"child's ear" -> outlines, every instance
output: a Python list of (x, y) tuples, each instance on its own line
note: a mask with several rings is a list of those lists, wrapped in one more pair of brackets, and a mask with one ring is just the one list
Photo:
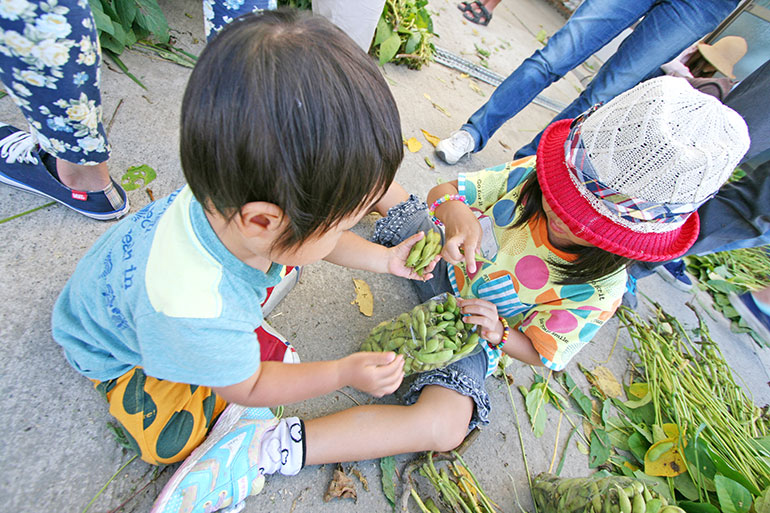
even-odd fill
[(283, 217), (283, 213), (281, 208), (274, 204), (267, 202), (251, 202), (244, 205), (240, 210), (235, 219), (240, 231), (248, 238), (259, 237), (267, 235), (272, 236), (280, 232)]

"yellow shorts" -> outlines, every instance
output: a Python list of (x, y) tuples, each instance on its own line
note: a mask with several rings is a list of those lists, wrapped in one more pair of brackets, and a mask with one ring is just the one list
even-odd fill
[(213, 392), (212, 388), (161, 380), (145, 375), (141, 367), (136, 367), (120, 377), (102, 382), (94, 381), (95, 387), (109, 403), (109, 411), (123, 427), (129, 443), (144, 461), (153, 464), (168, 464), (184, 460), (205, 438), (218, 417), (228, 404)]

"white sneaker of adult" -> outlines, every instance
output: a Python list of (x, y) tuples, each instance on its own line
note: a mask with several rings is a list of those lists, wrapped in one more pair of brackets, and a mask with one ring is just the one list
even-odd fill
[(436, 154), (446, 163), (452, 165), (456, 163), (463, 157), (471, 153), (475, 148), (475, 141), (472, 135), (468, 132), (464, 130), (459, 130), (452, 133), (450, 137), (442, 140), (436, 145)]

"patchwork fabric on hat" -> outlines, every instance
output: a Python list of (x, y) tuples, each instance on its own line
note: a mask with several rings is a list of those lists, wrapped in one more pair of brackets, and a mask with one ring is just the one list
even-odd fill
[(749, 146), (748, 131), (742, 117), (714, 98), (694, 90), (684, 78), (660, 77), (641, 84), (567, 126), (558, 121), (538, 149), (538, 177), (549, 205), (572, 231), (589, 242), (614, 253), (641, 260), (656, 261), (669, 259), (685, 252), (697, 236), (697, 208), (713, 196), (729, 177)]

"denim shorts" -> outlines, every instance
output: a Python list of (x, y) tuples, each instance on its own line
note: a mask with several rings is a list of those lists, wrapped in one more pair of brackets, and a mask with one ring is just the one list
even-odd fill
[[(490, 401), (484, 385), (488, 364), (486, 351), (478, 351), (444, 368), (423, 372), (409, 377), (402, 386), (404, 404), (412, 404), (416, 402), (424, 386), (431, 385), (438, 385), (474, 399), (475, 407), (469, 426), (469, 430), (479, 425), (489, 424)], [(410, 195), (409, 199), (391, 208), (387, 216), (376, 221), (372, 242), (389, 247), (393, 247), (419, 231), (427, 231), (434, 228), (426, 204), (414, 195)], [(433, 297), (446, 292), (453, 292), (448, 276), (446, 263), (442, 258), (433, 271), (434, 278), (426, 282), (411, 280), (422, 303)], [(442, 231), (442, 244), (444, 235)]]

